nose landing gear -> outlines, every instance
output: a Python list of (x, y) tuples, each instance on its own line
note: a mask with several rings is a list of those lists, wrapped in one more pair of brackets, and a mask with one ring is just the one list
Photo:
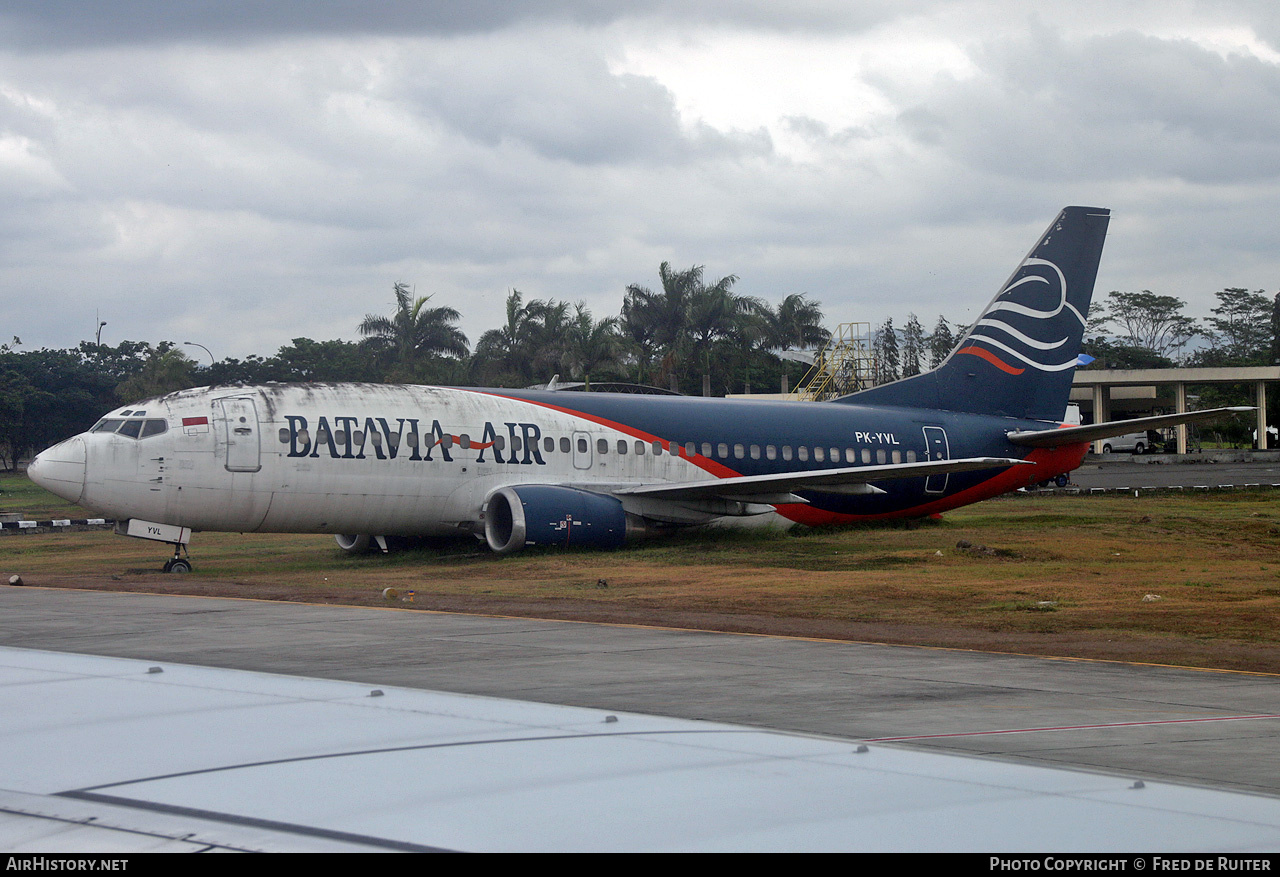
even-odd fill
[(192, 569), (186, 547), (190, 539), (191, 529), (184, 527), (135, 519), (117, 521), (115, 530), (117, 534), (163, 542), (173, 546), (174, 552), (173, 557), (164, 564), (163, 571), (167, 573), (189, 573)]
[(192, 571), (192, 565), (189, 559), (189, 555), (184, 558), (181, 555), (186, 553), (185, 545), (181, 543), (174, 543), (174, 556), (163, 565), (163, 572), (168, 573), (173, 573), (184, 574)]

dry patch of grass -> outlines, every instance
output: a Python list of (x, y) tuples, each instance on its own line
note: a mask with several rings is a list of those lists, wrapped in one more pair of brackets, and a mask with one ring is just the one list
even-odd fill
[(979, 504), (921, 524), (779, 532), (712, 530), (641, 543), (613, 552), (535, 550), (500, 559), (473, 543), (418, 548), (389, 556), (349, 557), (328, 536), (197, 534), (192, 545), (195, 572), (187, 577), (158, 575), (166, 547), (98, 532), (0, 536), (0, 574), (21, 573), (28, 583), (368, 604), (382, 603), (383, 588), (416, 591), (413, 606), (823, 636), (1274, 671), (1280, 671), (1280, 514), (1270, 491), (1181, 496), (1011, 498)]

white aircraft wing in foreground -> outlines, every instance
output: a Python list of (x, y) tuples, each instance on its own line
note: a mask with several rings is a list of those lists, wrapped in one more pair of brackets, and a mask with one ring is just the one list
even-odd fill
[(710, 723), (325, 680), (0, 647), (0, 847), (9, 852), (244, 851), (999, 851), (1265, 851), (1280, 848), (1280, 799), (1088, 773)]

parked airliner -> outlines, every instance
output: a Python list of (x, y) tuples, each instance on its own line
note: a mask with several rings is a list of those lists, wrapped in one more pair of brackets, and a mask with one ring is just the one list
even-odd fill
[(501, 554), (532, 545), (620, 546), (628, 537), (729, 518), (773, 514), (808, 525), (934, 514), (1056, 477), (1077, 467), (1093, 439), (1220, 415), (1215, 411), (1082, 426), (1062, 424), (1109, 218), (1106, 209), (1068, 207), (1060, 213), (947, 359), (936, 370), (823, 403), (774, 402), (643, 395), (338, 383), (235, 385), (183, 390), (112, 411), (88, 431), (38, 454), (27, 470), (33, 481), (68, 500), (117, 520), (117, 532), (173, 544), (166, 570), (189, 571), (186, 547), (192, 531), (331, 533), (349, 550), (386, 545), (386, 536), (476, 535)]

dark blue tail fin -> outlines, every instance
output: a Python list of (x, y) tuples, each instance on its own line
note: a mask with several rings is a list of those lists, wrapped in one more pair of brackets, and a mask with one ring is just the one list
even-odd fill
[(838, 402), (904, 406), (1052, 421), (1061, 420), (1066, 408), (1109, 219), (1109, 209), (1068, 207), (1062, 211), (945, 361), (933, 371), (843, 397)]

